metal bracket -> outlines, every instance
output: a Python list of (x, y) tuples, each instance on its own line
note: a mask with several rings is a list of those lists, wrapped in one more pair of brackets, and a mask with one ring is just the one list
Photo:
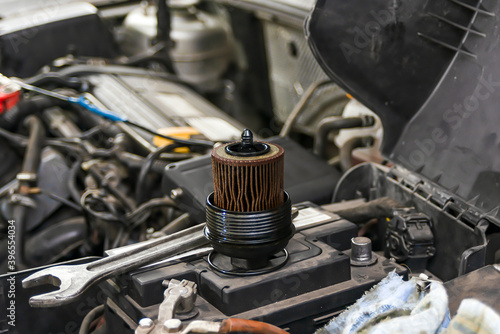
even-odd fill
[(164, 293), (164, 299), (159, 308), (158, 323), (163, 324), (166, 320), (174, 318), (176, 313), (187, 313), (193, 310), (197, 295), (197, 285), (193, 282), (186, 280), (179, 281), (174, 279), (162, 282), (163, 286), (167, 287)]
[[(135, 334), (152, 334), (175, 333), (179, 333), (182, 328), (182, 324), (181, 320), (174, 318), (176, 314), (190, 313), (193, 310), (197, 295), (197, 285), (193, 282), (186, 280), (179, 281), (174, 279), (163, 281), (162, 285), (167, 288), (164, 292), (164, 301), (159, 305), (158, 319), (155, 325), (152, 319), (147, 318), (141, 319), (138, 326), (135, 331)], [(185, 330), (192, 327), (188, 326)]]

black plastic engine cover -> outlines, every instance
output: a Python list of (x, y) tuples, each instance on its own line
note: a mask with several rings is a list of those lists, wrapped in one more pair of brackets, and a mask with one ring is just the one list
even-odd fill
[(88, 3), (61, 4), (50, 6), (16, 15), (12, 15), (7, 18), (0, 20), (0, 73), (9, 76), (25, 77), (34, 75), (37, 71), (57, 58), (72, 54), (80, 56), (113, 58), (117, 55), (115, 45), (111, 34), (101, 19), (96, 8)]
[(487, 235), (488, 230), (496, 230), (491, 223), (483, 214), (457, 198), (450, 192), (445, 191), (436, 185), (405, 169), (396, 167), (392, 168), (367, 163), (356, 166), (346, 173), (339, 184), (334, 195), (334, 202), (340, 202), (360, 198), (371, 200), (383, 197), (388, 197), (400, 203), (405, 207), (412, 208), (430, 218), (436, 254), (429, 259), (426, 269), (444, 281), (452, 279), (483, 267), (498, 260), (498, 238), (495, 234)]

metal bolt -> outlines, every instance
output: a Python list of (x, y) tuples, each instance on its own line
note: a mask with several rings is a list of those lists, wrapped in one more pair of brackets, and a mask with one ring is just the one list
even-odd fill
[(377, 261), (377, 258), (372, 256), (372, 250), (371, 239), (364, 237), (356, 237), (351, 239), (351, 264), (355, 266), (367, 266), (373, 264)]
[(166, 333), (174, 333), (179, 332), (182, 326), (182, 324), (181, 320), (177, 319), (168, 319), (170, 320), (166, 320), (163, 324), (163, 332)]
[(170, 197), (174, 200), (178, 199), (179, 198), (183, 195), (183, 190), (180, 188), (175, 188), (177, 189), (172, 189), (170, 195)]
[(147, 240), (152, 239), (155, 232), (155, 229), (151, 227), (150, 227), (146, 229), (146, 238)]
[(139, 322), (139, 327), (146, 328), (152, 328), (154, 325), (154, 323), (152, 319), (148, 318), (141, 318)]

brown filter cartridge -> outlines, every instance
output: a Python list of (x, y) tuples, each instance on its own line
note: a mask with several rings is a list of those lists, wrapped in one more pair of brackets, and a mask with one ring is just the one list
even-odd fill
[(253, 142), (252, 134), (247, 129), (243, 134), (241, 143), (235, 143), (216, 146), (212, 152), (212, 159), (214, 186), (214, 204), (220, 208), (226, 210), (240, 212), (250, 212), (270, 210), (283, 205), (284, 201), (284, 149), (278, 145), (269, 143)]

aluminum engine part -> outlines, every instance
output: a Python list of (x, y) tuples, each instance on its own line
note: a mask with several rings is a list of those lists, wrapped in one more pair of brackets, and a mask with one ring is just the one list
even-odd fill
[[(152, 129), (160, 129), (178, 127), (191, 127), (197, 130), (204, 138), (214, 141), (232, 141), (240, 137), (241, 131), (244, 126), (181, 84), (173, 83), (150, 74), (147, 70), (141, 70), (131, 74), (119, 74), (124, 68), (116, 68), (117, 74), (100, 74), (87, 77), (90, 82), (95, 85), (94, 94), (100, 104), (111, 110), (120, 110), (122, 114), (132, 120)], [(125, 125), (126, 132), (136, 139), (146, 148), (151, 151), (156, 148), (152, 135), (140, 130), (133, 129)]]
[[(199, 87), (204, 90), (210, 90), (217, 87), (218, 80), (228, 67), (230, 60), (230, 45), (228, 33), (218, 18), (208, 13), (197, 10), (193, 5), (192, 1), (175, 1), (171, 4), (171, 29), (170, 36), (175, 45), (170, 51), (171, 60), (175, 70), (181, 79)], [(125, 31), (123, 44), (126, 52), (133, 55), (144, 52), (152, 46), (152, 42), (157, 34), (156, 6), (146, 6), (131, 11), (127, 16), (124, 22)]]
[[(327, 76), (319, 66), (308, 46), (302, 30), (289, 27), (273, 22), (263, 21), (264, 33), (270, 74), (271, 90), (275, 115), (280, 121), (284, 122), (305, 91), (315, 82), (328, 80)], [(296, 122), (301, 125), (314, 124), (315, 114), (322, 115), (340, 115), (348, 100), (344, 91), (335, 85), (321, 89), (316, 94), (301, 117)], [(311, 127), (311, 133), (315, 127)]]

